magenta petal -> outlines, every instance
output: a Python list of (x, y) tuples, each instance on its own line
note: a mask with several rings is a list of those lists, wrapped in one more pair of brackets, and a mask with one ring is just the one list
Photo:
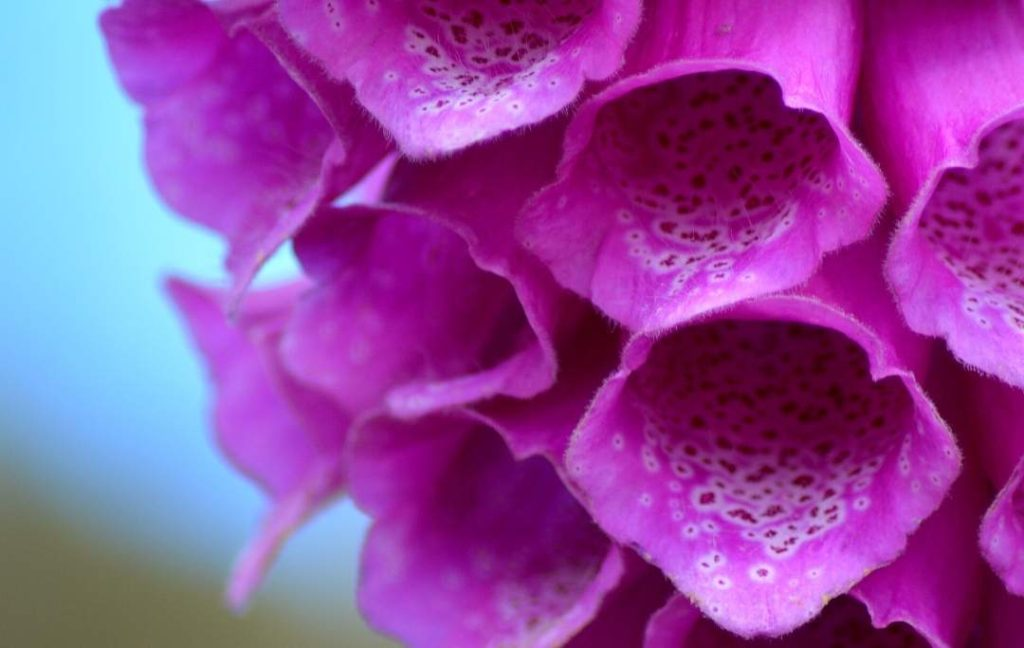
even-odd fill
[(295, 250), (304, 268), (317, 285), (297, 307), (284, 339), (285, 360), (294, 375), (332, 395), (347, 412), (358, 413), (381, 405), (384, 399), (398, 412), (408, 416), (500, 394), (529, 396), (551, 384), (554, 368), (543, 362), (535, 335), (511, 286), (503, 279), (476, 266), (462, 237), (425, 215), (401, 206), (385, 205), (377, 207), (358, 206), (324, 210), (296, 237)]
[[(532, 386), (518, 389), (518, 393), (502, 392), (521, 397), (533, 396), (554, 381), (557, 364), (555, 346), (559, 337), (573, 336), (584, 306), (582, 302), (559, 287), (544, 267), (515, 242), (513, 230), (515, 216), (529, 197), (553, 178), (564, 125), (563, 120), (553, 120), (528, 131), (512, 134), (433, 163), (420, 163), (402, 160), (397, 164), (384, 191), (384, 200), (424, 214), (457, 232), (466, 242), (469, 253), (480, 268), (505, 278), (513, 288), (537, 340), (519, 353), (517, 369), (499, 367), (469, 379), (457, 378), (452, 385), (433, 385), (431, 394), (411, 389), (393, 395), (391, 403), (394, 410), (408, 415), (442, 404), (437, 395), (446, 392), (452, 396), (473, 386), (480, 394), (497, 391), (487, 382), (497, 382), (510, 371)], [(523, 160), (525, 164), (509, 166), (509, 160)]]
[(454, 417), (428, 417), (412, 423), (383, 418), (371, 420), (354, 435), (352, 450), (352, 493), (355, 500), (376, 518), (364, 548), (358, 596), (360, 607), (372, 625), (412, 646), (560, 645), (594, 617), (605, 594), (617, 584), (623, 572), (622, 556), (563, 487), (551, 465), (540, 456), (516, 462), (495, 433), (473, 422)]
[(166, 98), (204, 74), (216, 59), (225, 38), (222, 27), (215, 14), (196, 0), (126, 0), (119, 9), (110, 9), (102, 15), (100, 23), (116, 73), (126, 93), (137, 102), (146, 103)]
[(640, 0), (560, 0), (557, 7), (546, 2), (480, 3), (471, 6), (454, 0), (367, 2), (363, 0), (279, 0), (283, 22), (299, 44), (319, 60), (336, 79), (348, 79), (356, 89), (360, 101), (396, 139), (405, 154), (414, 157), (429, 157), (446, 153), (544, 119), (565, 108), (579, 93), (585, 80), (606, 78), (621, 66), (625, 47), (639, 20)]
[(909, 325), (920, 333), (944, 337), (952, 351), (963, 361), (1024, 387), (1024, 292), (1021, 287), (1024, 252), (1024, 197), (1020, 171), (1024, 165), (1024, 8), (1017, 0), (982, 0), (967, 2), (932, 2), (928, 0), (880, 0), (869, 3), (869, 37), (873, 45), (865, 50), (865, 123), (870, 139), (892, 181), (898, 209), (906, 210), (890, 250), (886, 270)]
[(977, 470), (970, 466), (961, 475), (938, 511), (926, 520), (910, 539), (905, 552), (894, 562), (872, 573), (854, 587), (851, 594), (865, 605), (874, 624), (883, 627), (900, 622), (906, 623), (935, 648), (951, 648), (965, 645), (976, 626), (984, 587), (984, 568), (976, 547), (976, 528), (986, 503), (987, 489)]
[(223, 312), (226, 295), (173, 279), (168, 287), (209, 367), (216, 390), (214, 417), (219, 445), (240, 470), (259, 482), (274, 502), (265, 523), (237, 564), (228, 595), (233, 606), (241, 608), (259, 583), (281, 545), (293, 530), (342, 488), (345, 475), (341, 465), (341, 449), (350, 421), (326, 397), (295, 382), (282, 368), (278, 354), (281, 331), (297, 297), (298, 286), (254, 293), (238, 315), (238, 326), (227, 323)]
[(227, 264), (236, 281), (236, 295), (244, 290), (261, 265), (316, 207), (359, 179), (387, 150), (379, 133), (355, 105), (351, 89), (340, 85), (330, 94), (332, 123), (259, 40), (243, 27), (253, 24), (269, 34), (271, 17), (253, 18), (246, 12), (223, 15), (236, 28), (229, 34), (211, 8), (196, 0), (127, 0), (121, 7), (104, 12), (101, 22), (116, 70), (129, 93), (145, 107), (147, 163), (157, 189), (170, 206), (185, 217), (224, 234), (230, 245)]
[(638, 547), (716, 622), (739, 635), (782, 634), (813, 618), (828, 599), (844, 593), (867, 573), (899, 556), (910, 533), (938, 506), (958, 471), (959, 452), (948, 430), (887, 337), (816, 296), (788, 295), (752, 300), (660, 338), (637, 337), (625, 351), (622, 369), (602, 387), (566, 452), (569, 472), (599, 524), (618, 542)]
[(549, 266), (560, 283), (594, 302), (605, 313), (636, 331), (660, 331), (710, 310), (801, 283), (817, 269), (823, 254), (867, 236), (885, 197), (885, 184), (877, 168), (850, 135), (847, 125), (860, 45), (859, 14), (852, 2), (717, 2), (668, 0), (652, 3), (635, 47), (638, 72), (617, 82), (581, 106), (569, 127), (557, 181), (535, 198), (522, 213), (517, 232), (524, 244)]
[[(701, 616), (685, 597), (677, 595), (653, 616), (648, 627), (644, 648), (779, 648), (821, 648), (827, 646), (870, 646), (874, 648), (928, 648), (929, 642), (906, 624), (897, 623), (881, 628), (875, 628), (865, 608), (850, 597), (841, 597), (829, 604), (816, 618), (785, 637), (748, 640), (728, 633)], [(943, 644), (933, 644), (934, 648)]]

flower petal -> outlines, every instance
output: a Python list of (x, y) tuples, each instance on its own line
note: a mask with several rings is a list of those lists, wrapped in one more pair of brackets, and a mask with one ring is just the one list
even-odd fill
[[(949, 431), (880, 326), (871, 328), (825, 299), (823, 286), (812, 286), (819, 296), (792, 294), (751, 300), (657, 339), (639, 335), (625, 350), (622, 368), (602, 388), (570, 443), (567, 455), (569, 472), (599, 524), (618, 542), (641, 548), (711, 619), (742, 636), (784, 634), (812, 618), (830, 598), (845, 592), (868, 572), (894, 559), (904, 548), (907, 536), (938, 506), (957, 473), (959, 453)], [(862, 275), (845, 270), (853, 285), (833, 292), (856, 295)], [(856, 259), (855, 250), (830, 261)]]
[(357, 428), (352, 445), (352, 495), (376, 518), (364, 549), (358, 597), (360, 607), (372, 625), (412, 646), (560, 645), (594, 617), (605, 594), (618, 583), (624, 569), (622, 556), (563, 487), (551, 465), (539, 456), (516, 462), (495, 433), (475, 422), (452, 416), (433, 416), (412, 423), (378, 417)]
[(296, 238), (295, 250), (307, 274), (315, 279), (316, 287), (298, 305), (284, 337), (285, 364), (297, 376), (333, 396), (346, 412), (359, 413), (380, 406), (386, 400), (403, 415), (415, 415), (501, 393), (525, 397), (551, 385), (553, 368), (544, 368), (536, 337), (511, 286), (500, 277), (476, 266), (463, 239), (445, 226), (412, 209), (390, 205), (324, 209)]
[(284, 371), (277, 353), (282, 329), (302, 285), (254, 293), (238, 315), (238, 326), (229, 324), (224, 315), (225, 294), (173, 279), (167, 288), (186, 321), (199, 348), (206, 359), (216, 388), (214, 416), (219, 445), (240, 470), (259, 482), (274, 502), (263, 527), (239, 560), (227, 596), (234, 607), (241, 609), (262, 578), (280, 547), (294, 529), (343, 488), (345, 476), (341, 463), (342, 447), (350, 421), (326, 397), (299, 384)]
[[(235, 296), (243, 292), (261, 265), (316, 207), (359, 179), (386, 151), (384, 140), (355, 104), (351, 89), (339, 85), (331, 92), (332, 120), (339, 134), (302, 87), (292, 80), (270, 50), (245, 28), (228, 32), (211, 8), (196, 0), (126, 0), (121, 7), (104, 12), (101, 22), (113, 62), (126, 89), (145, 109), (147, 163), (158, 192), (178, 214), (224, 234), (230, 245), (227, 264), (235, 280)], [(268, 16), (255, 19), (245, 13), (224, 15), (236, 28), (259, 24), (264, 31), (271, 30)]]
[(869, 136), (893, 184), (897, 205), (904, 214), (890, 252), (886, 270), (908, 324), (919, 333), (944, 337), (952, 351), (963, 361), (1024, 387), (1024, 272), (1024, 185), (1020, 182), (1024, 156), (1024, 7), (1012, 0), (984, 0), (960, 3), (899, 0), (872, 2), (868, 12), (871, 47), (866, 50), (864, 115)]
[(639, 20), (640, 0), (562, 0), (557, 7), (545, 2), (490, 3), (471, 6), (452, 0), (369, 2), (362, 0), (279, 0), (283, 22), (299, 43), (321, 62), (336, 79), (348, 79), (356, 89), (360, 101), (396, 139), (406, 156), (429, 157), (449, 152), (544, 119), (565, 108), (579, 93), (586, 79), (603, 79), (621, 67), (624, 49)]
[[(384, 201), (419, 211), (457, 232), (466, 242), (469, 253), (480, 268), (505, 278), (513, 288), (536, 338), (536, 344), (523, 349), (519, 358), (519, 368), (513, 371), (531, 385), (511, 395), (530, 397), (554, 382), (558, 361), (555, 347), (560, 337), (575, 335), (576, 326), (586, 309), (582, 302), (559, 287), (541, 264), (518, 245), (513, 234), (514, 218), (528, 198), (553, 177), (565, 120), (552, 120), (533, 129), (478, 146), (441, 161), (425, 163), (402, 160), (397, 164), (384, 191)], [(428, 394), (414, 386), (392, 394), (391, 405), (393, 411), (408, 415), (438, 406), (437, 393), (446, 391), (453, 394), (467, 387), (465, 378), (459, 377), (453, 385), (434, 384)], [(486, 385), (488, 375), (484, 373), (468, 379), (481, 395), (496, 390)], [(510, 167), (508, 160), (529, 160), (528, 164)]]
[(517, 232), (523, 243), (548, 265), (561, 284), (594, 302), (603, 312), (637, 332), (659, 331), (738, 300), (797, 285), (813, 273), (825, 253), (867, 236), (886, 194), (880, 173), (846, 128), (859, 50), (859, 13), (852, 2), (719, 3), (700, 0), (652, 2), (631, 56), (630, 74), (583, 104), (569, 126), (557, 181), (532, 200), (521, 216)]

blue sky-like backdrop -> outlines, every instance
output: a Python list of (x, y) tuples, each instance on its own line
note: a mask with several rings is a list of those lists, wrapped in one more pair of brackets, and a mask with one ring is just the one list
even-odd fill
[[(14, 474), (20, 487), (106, 544), (184, 569), (215, 570), (225, 575), (235, 554), (257, 522), (263, 505), (259, 492), (218, 457), (210, 440), (205, 372), (159, 286), (166, 273), (222, 281), (221, 246), (216, 239), (169, 214), (152, 191), (141, 163), (141, 113), (121, 94), (110, 71), (96, 23), (98, 12), (111, 3), (95, 0), (69, 2), (10, 2), (0, 28), (4, 65), (0, 67), (0, 113), (4, 150), (0, 165), (4, 231), (0, 239), (0, 280), (3, 290), (0, 375), (0, 469)], [(302, 605), (327, 602), (335, 605), (351, 594), (358, 543), (366, 522), (347, 503), (340, 503), (299, 536), (274, 574), (274, 591)], [(276, 260), (268, 275), (282, 277), (295, 270), (285, 257)]]

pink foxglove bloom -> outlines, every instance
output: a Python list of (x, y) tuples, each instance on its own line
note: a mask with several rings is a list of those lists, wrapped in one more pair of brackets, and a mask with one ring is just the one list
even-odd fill
[(1024, 138), (1024, 6), (1015, 0), (982, 0), (967, 2), (932, 2), (928, 0), (881, 0), (869, 3), (869, 37), (873, 45), (865, 50), (865, 116), (871, 139), (892, 183), (897, 206), (906, 212), (896, 234), (887, 264), (888, 275), (910, 327), (924, 334), (942, 336), (960, 360), (1024, 388)]
[(273, 500), (273, 507), (258, 535), (239, 561), (228, 595), (233, 606), (242, 607), (288, 535), (343, 487), (345, 474), (340, 455), (350, 418), (325, 395), (300, 383), (285, 370), (280, 353), (281, 336), (303, 284), (253, 293), (240, 310), (233, 325), (224, 316), (226, 294), (176, 280), (169, 283), (170, 292), (207, 363), (216, 389), (214, 419), (219, 446), (241, 471), (256, 480)]
[[(306, 64), (310, 87), (317, 87), (319, 106), (248, 27), (272, 39), (283, 56), (292, 50), (268, 17), (241, 11), (215, 11), (198, 0), (129, 0), (103, 14), (101, 22), (116, 71), (127, 93), (145, 108), (146, 160), (155, 186), (171, 208), (187, 218), (219, 232), (229, 241), (228, 267), (235, 279), (237, 293), (244, 289), (266, 259), (286, 240), (319, 205), (330, 201), (364, 175), (384, 154), (387, 146), (377, 127), (367, 120), (353, 100), (351, 87), (318, 79), (316, 71)], [(296, 65), (302, 65), (302, 58), (291, 54)]]
[[(295, 374), (335, 396), (349, 412), (375, 407), (383, 396), (394, 414), (407, 417), (500, 394), (528, 398), (552, 386), (557, 368), (555, 340), (579, 319), (583, 306), (559, 290), (544, 268), (515, 245), (510, 232), (514, 213), (552, 171), (555, 157), (550, 144), (554, 126), (544, 126), (533, 133), (478, 147), (458, 158), (426, 166), (400, 160), (383, 190), (381, 203), (323, 210), (296, 238), (295, 250), (304, 269), (317, 286), (297, 308), (285, 340), (285, 360)], [(533, 156), (534, 164), (518, 173), (502, 173), (509, 157)]]
[(395, 138), (406, 155), (431, 158), (545, 119), (565, 108), (578, 95), (587, 79), (605, 79), (621, 67), (625, 48), (639, 21), (641, 0), (532, 0), (509, 2), (467, 2), (455, 0), (278, 0), (282, 21), (300, 47), (308, 51), (336, 79), (351, 82), (360, 101)]
[[(239, 560), (227, 595), (236, 608), (245, 604), (291, 532), (335, 497), (346, 494), (373, 519), (360, 564), (358, 604), (371, 626), (413, 647), (677, 648), (683, 646), (1016, 646), (1024, 623), (1024, 107), (1024, 4), (1013, 0), (124, 0), (100, 18), (116, 75), (144, 112), (147, 166), (158, 194), (180, 215), (219, 233), (228, 245), (226, 291), (171, 280), (169, 289), (213, 378), (216, 437), (227, 458), (263, 488), (271, 504), (260, 529)], [(245, 292), (266, 258), (290, 242), (303, 276), (280, 288)]]
[(803, 292), (751, 300), (658, 338), (637, 335), (624, 350), (621, 368), (602, 387), (571, 441), (567, 455), (569, 476), (601, 526), (617, 541), (637, 547), (716, 623), (742, 636), (787, 633), (818, 614), (826, 601), (847, 591), (865, 574), (893, 560), (903, 551), (908, 535), (937, 508), (958, 471), (960, 451), (913, 373), (928, 356), (884, 301), (875, 299), (882, 277), (851, 274), (852, 269), (878, 260), (877, 245), (857, 247), (834, 259)]
[(809, 278), (825, 253), (866, 236), (883, 204), (886, 186), (879, 172), (848, 131), (862, 39), (859, 3), (840, 0), (723, 3), (713, 0), (662, 0), (649, 3), (624, 76), (579, 107), (568, 130), (558, 179), (525, 209), (517, 232), (526, 246), (549, 265), (561, 284), (593, 301), (605, 313), (635, 331), (658, 331), (739, 300), (792, 286)]

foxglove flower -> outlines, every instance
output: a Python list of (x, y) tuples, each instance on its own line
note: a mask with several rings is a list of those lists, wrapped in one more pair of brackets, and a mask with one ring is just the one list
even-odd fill
[(280, 354), (280, 342), (286, 322), (304, 285), (300, 284), (252, 294), (237, 314), (237, 321), (231, 325), (223, 315), (227, 294), (176, 280), (169, 282), (169, 290), (208, 365), (216, 390), (214, 418), (219, 446), (241, 471), (256, 480), (275, 502), (260, 532), (239, 560), (227, 597), (234, 606), (241, 607), (259, 582), (282, 543), (293, 530), (344, 486), (345, 474), (340, 455), (350, 418), (324, 394), (300, 383), (285, 370)]
[(741, 636), (785, 634), (815, 616), (829, 599), (847, 591), (867, 573), (893, 560), (903, 551), (908, 535), (937, 508), (958, 471), (960, 450), (913, 373), (928, 354), (912, 349), (920, 343), (899, 327), (898, 317), (875, 298), (882, 278), (850, 271), (879, 258), (877, 241), (835, 257), (803, 292), (750, 300), (661, 337), (637, 335), (624, 350), (621, 368), (603, 385), (568, 446), (568, 473), (600, 525), (617, 541), (637, 547), (715, 622)]
[(641, 0), (576, 0), (466, 3), (453, 0), (278, 0), (282, 21), (297, 43), (315, 57), (335, 79), (350, 81), (360, 101), (396, 139), (404, 153), (412, 157), (434, 157), (547, 118), (565, 108), (579, 94), (586, 79), (606, 79), (622, 65), (624, 49), (639, 20)]
[(975, 2), (931, 2), (927, 0), (881, 0), (869, 3), (869, 37), (873, 45), (865, 50), (865, 120), (871, 139), (893, 185), (897, 206), (906, 212), (896, 232), (886, 270), (909, 326), (920, 333), (944, 337), (950, 348), (961, 360), (1024, 388), (1024, 185), (1021, 180), (1024, 167), (1024, 6), (1014, 0), (982, 0)]
[(568, 130), (558, 179), (525, 209), (517, 231), (523, 243), (549, 265), (560, 284), (589, 299), (611, 317), (636, 331), (660, 331), (716, 308), (800, 283), (812, 274), (825, 253), (867, 236), (886, 194), (881, 175), (847, 130), (861, 47), (861, 18), (857, 2), (840, 1), (724, 3), (710, 0), (664, 0), (647, 3), (645, 18), (623, 77), (579, 107)]
[[(400, 160), (384, 186), (380, 203), (322, 210), (296, 237), (295, 250), (306, 272), (317, 286), (297, 309), (285, 339), (285, 359), (294, 374), (334, 395), (347, 411), (361, 411), (378, 405), (383, 396), (394, 414), (409, 417), (498, 395), (528, 398), (552, 386), (557, 368), (555, 338), (574, 328), (583, 306), (559, 290), (544, 268), (514, 245), (510, 233), (513, 216), (527, 196), (545, 179), (555, 163), (550, 144), (553, 125), (474, 150), (463, 156), (427, 167)], [(506, 159), (531, 154), (534, 164), (518, 173), (500, 173)]]
[[(228, 291), (171, 280), (169, 289), (211, 371), (217, 437), (226, 455), (268, 493), (270, 512), (236, 568), (228, 599), (241, 607), (292, 530), (344, 492), (373, 519), (360, 567), (358, 603), (372, 626), (412, 646), (567, 646), (571, 648), (778, 645), (1016, 645), (1023, 584), (1024, 429), (1015, 414), (1024, 408), (1024, 273), (1024, 196), (1024, 6), (1017, 0), (783, 0), (767, 3), (750, 0), (125, 0), (101, 18), (116, 73), (145, 114), (147, 163), (158, 192), (180, 215), (221, 233), (228, 245)], [(290, 240), (304, 277), (277, 289), (246, 291), (265, 258)], [(973, 375), (929, 337), (943, 337), (959, 361), (997, 376)], [(856, 123), (888, 179), (852, 135)], [(882, 219), (890, 178), (895, 195)]]
[[(353, 100), (351, 87), (331, 82), (297, 55), (271, 14), (262, 14), (253, 6), (213, 9), (198, 0), (126, 0), (121, 6), (104, 12), (101, 21), (114, 66), (127, 93), (145, 108), (146, 159), (154, 185), (169, 205), (181, 215), (222, 234), (230, 244), (227, 266), (235, 278), (235, 300), (267, 258), (322, 204), (327, 203), (362, 177), (387, 151), (386, 141)], [(253, 31), (264, 36), (304, 82), (305, 88), (293, 79)]]

